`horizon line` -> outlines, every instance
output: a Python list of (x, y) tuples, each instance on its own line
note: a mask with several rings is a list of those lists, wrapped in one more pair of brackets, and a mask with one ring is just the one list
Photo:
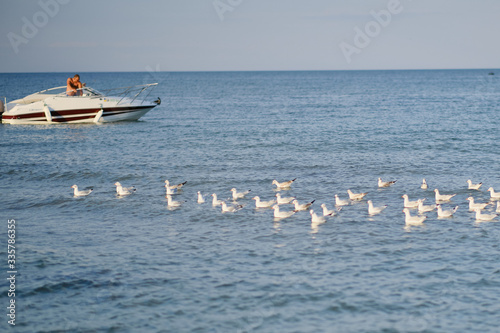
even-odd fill
[[(389, 69), (310, 69), (270, 70), (170, 70), (152, 71), (156, 73), (221, 73), (244, 72), (332, 72), (377, 71), (435, 71), (444, 70), (442, 71), (451, 70), (500, 70), (500, 68), (479, 67), (475, 68), (411, 68)], [(57, 71), (15, 72), (0, 72), (0, 74), (38, 74), (61, 73), (71, 73), (75, 72), (80, 73), (145, 73), (152, 72), (147, 70), (141, 71), (127, 70), (121, 71), (115, 70), (117, 71)]]

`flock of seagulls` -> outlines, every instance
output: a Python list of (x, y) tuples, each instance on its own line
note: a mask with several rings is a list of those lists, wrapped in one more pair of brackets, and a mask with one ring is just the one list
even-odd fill
[[(438, 189), (435, 189), (435, 204), (427, 205), (423, 204), (426, 199), (419, 199), (416, 201), (410, 201), (407, 194), (402, 196), (404, 200), (404, 205), (405, 221), (407, 225), (415, 225), (422, 224), (428, 216), (416, 215), (412, 216), (410, 212), (410, 208), (416, 208), (419, 214), (436, 210), (438, 218), (450, 218), (458, 210), (459, 206), (455, 206), (452, 210), (443, 210), (442, 205), (444, 203), (450, 202), (452, 198), (456, 196), (456, 194), (441, 194)], [(490, 202), (482, 203), (476, 203), (474, 198), (470, 196), (466, 199), (469, 203), (469, 212), (475, 212), (476, 221), (480, 222), (491, 221), (500, 215), (500, 193), (495, 192), (491, 186), (488, 190), (490, 193)], [(496, 201), (496, 208), (495, 213), (491, 214), (483, 213), (484, 209)], [(467, 182), (469, 190), (475, 190), (479, 191), (482, 183), (473, 184), (470, 178)], [(427, 190), (428, 186), (426, 181), (424, 178), (421, 185), (422, 189)]]
[[(277, 192), (273, 200), (263, 200), (258, 196), (252, 196), (255, 203), (255, 209), (272, 209), (275, 220), (286, 219), (302, 211), (309, 211), (312, 225), (318, 225), (326, 222), (328, 217), (336, 216), (346, 206), (363, 201), (368, 194), (367, 192), (355, 193), (347, 189), (348, 199), (341, 199), (338, 194), (334, 194), (335, 202), (335, 208), (329, 209), (325, 203), (321, 203), (322, 213), (318, 214), (312, 208), (315, 200), (300, 203), (296, 197), (284, 197), (280, 191), (290, 190), (296, 178), (288, 181), (280, 182), (273, 180), (272, 184)], [(426, 204), (426, 198), (420, 198), (412, 201), (407, 194), (402, 195), (403, 201), (402, 203), (406, 226), (422, 225), (427, 218), (425, 214), (436, 211), (438, 219), (451, 218), (460, 206), (456, 206), (451, 209), (444, 209), (442, 204), (450, 204), (456, 194), (442, 194), (438, 189), (434, 189), (435, 203)], [(495, 192), (492, 186), (487, 190), (490, 194), (490, 202), (477, 202), (472, 195), (467, 198), (469, 205), (469, 212), (475, 212), (476, 222), (494, 221), (500, 214), (500, 192)], [(246, 207), (237, 201), (245, 198), (252, 190), (238, 192), (236, 188), (230, 189), (232, 202), (228, 202), (230, 198), (226, 200), (219, 199), (216, 193), (212, 193), (211, 206), (220, 208), (222, 213), (234, 213)], [(180, 208), (185, 202), (174, 200), (173, 196), (181, 191), (186, 182), (172, 185), (169, 180), (165, 180), (167, 208), (171, 210)], [(375, 206), (372, 200), (367, 200), (367, 212), (369, 216), (381, 214), (389, 205)], [(137, 191), (135, 187), (125, 187), (120, 183), (116, 181), (116, 196), (121, 197), (130, 195)], [(74, 197), (80, 197), (89, 196), (93, 191), (92, 187), (80, 191), (77, 185), (73, 185)], [(378, 177), (378, 188), (387, 188), (394, 185), (396, 181), (384, 181)], [(467, 180), (468, 190), (480, 191), (482, 183), (473, 184), (471, 180)], [(197, 195), (197, 203), (202, 204), (206, 203), (205, 196), (198, 190)], [(484, 211), (487, 207), (496, 203), (496, 208), (493, 213)], [(427, 181), (423, 179), (420, 187), (424, 190), (428, 189)], [(281, 209), (290, 205), (292, 209)], [(412, 209), (417, 213), (412, 214)]]

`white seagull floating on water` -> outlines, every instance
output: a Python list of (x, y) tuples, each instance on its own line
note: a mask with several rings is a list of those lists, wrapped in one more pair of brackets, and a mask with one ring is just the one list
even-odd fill
[(165, 185), (166, 191), (166, 195), (171, 195), (175, 194), (176, 189), (175, 191), (175, 189), (170, 187), (167, 185)]
[(315, 224), (319, 224), (327, 222), (326, 221), (325, 217), (321, 216), (318, 216), (311, 208), (310, 212), (311, 218), (311, 223)]
[(378, 187), (382, 187), (381, 188), (385, 187), (389, 187), (397, 182), (395, 181), (382, 181), (382, 180), (379, 176), (378, 181)]
[(366, 193), (354, 193), (349, 189), (347, 190), (350, 200), (357, 201), (361, 200), (368, 194)]
[(281, 182), (276, 181), (278, 180), (273, 180), (272, 184), (277, 186), (277, 189), (288, 189), (290, 188), (292, 184), (297, 178), (295, 178), (289, 181)]
[(237, 192), (236, 188), (232, 188), (230, 191), (232, 192), (232, 197), (234, 201), (239, 200), (237, 199), (242, 199), (252, 190), (248, 190), (243, 192)]
[(167, 200), (167, 204), (168, 208), (177, 208), (181, 206), (182, 204), (182, 202), (173, 200), (171, 195), (166, 195)]
[(297, 198), (293, 197), (281, 197), (281, 195), (280, 193), (276, 193), (277, 203), (278, 205), (285, 204), (289, 204), (294, 200)]
[(205, 201), (204, 197), (199, 190), (197, 193), (197, 203), (200, 204), (205, 203)]
[(256, 200), (255, 201), (256, 208), (271, 208), (276, 202), (276, 200), (265, 201), (261, 201), (260, 198), (261, 197), (256, 196), (252, 198), (254, 199), (252, 200)]
[(386, 208), (389, 206), (385, 205), (377, 207), (374, 207), (373, 202), (370, 200), (367, 201), (368, 205), (368, 212), (370, 216), (376, 215), (380, 213)]
[(295, 205), (294, 206), (296, 211), (303, 211), (309, 209), (315, 201), (315, 200), (312, 201), (308, 203), (303, 204), (299, 204), (298, 199), (297, 201), (296, 199), (291, 202)]
[(499, 215), (497, 214), (482, 214), (482, 213), (481, 209), (476, 209), (475, 212), (476, 212), (476, 216), (475, 216), (477, 221), (483, 221), (488, 222), (486, 221), (491, 221), (494, 219)]
[(427, 199), (419, 199), (417, 200), (418, 204), (418, 212), (421, 213), (429, 212), (434, 210), (435, 208), (436, 210), (436, 205), (424, 205), (424, 201)]
[(165, 180), (165, 185), (167, 188), (179, 190), (188, 182), (186, 180), (185, 182), (178, 184), (174, 185), (170, 185), (170, 182), (167, 180)]
[(434, 190), (435, 194), (435, 197), (436, 203), (449, 201), (457, 194), (446, 195), (440, 194), (438, 189), (436, 189)]
[(438, 218), (451, 218), (453, 215), (457, 210), (459, 206), (455, 206), (452, 210), (444, 210), (442, 209), (442, 205), (438, 204), (437, 205), (437, 214)]
[(489, 191), (490, 193), (491, 200), (500, 200), (500, 192), (495, 192), (492, 186), (488, 189), (488, 193)]
[(477, 209), (483, 210), (485, 207), (489, 205), (489, 203), (476, 203), (474, 198), (472, 197), (467, 197), (469, 198), (465, 199), (469, 201), (469, 211), (472, 212), (476, 210)]
[(116, 191), (118, 196), (124, 196), (129, 195), (135, 192), (136, 191), (135, 187), (123, 187), (120, 182), (116, 182), (114, 185), (116, 186)]
[(342, 209), (341, 208), (329, 210), (324, 202), (323, 204), (319, 205), (322, 207), (323, 211), (323, 216), (335, 216), (337, 212), (338, 212)]
[(419, 204), (418, 201), (410, 201), (408, 196), (409, 195), (405, 194), (401, 197), (404, 198), (404, 208), (417, 208)]
[(280, 211), (279, 206), (277, 204), (272, 207), (274, 210), (274, 217), (277, 219), (282, 219), (290, 217), (296, 213), (298, 211), (292, 210), (294, 211)]
[(336, 206), (345, 206), (350, 204), (351, 203), (347, 200), (340, 199), (338, 195), (336, 194), (335, 193), (335, 198)]
[(222, 213), (232, 213), (237, 211), (243, 208), (243, 205), (232, 205), (228, 206), (225, 201), (222, 201), (221, 205), (221, 209)]
[(422, 180), (421, 189), (427, 190), (428, 188), (428, 186), (425, 178)]
[(222, 204), (223, 200), (218, 200), (217, 198), (217, 194), (213, 193), (211, 196), (213, 197), (212, 202), (212, 206), (214, 206), (214, 207)]
[(482, 185), (482, 182), (477, 184), (473, 184), (471, 180), (469, 179), (468, 181), (467, 179), (468, 189), (475, 190), (479, 190)]
[(405, 221), (406, 225), (418, 225), (423, 224), (424, 220), (428, 217), (424, 216), (413, 216), (410, 214), (410, 210), (408, 208), (404, 208), (403, 211), (405, 214)]
[(71, 186), (74, 190), (74, 197), (80, 197), (89, 195), (93, 190), (93, 188), (91, 188), (83, 190), (79, 190), (77, 185), (76, 184)]

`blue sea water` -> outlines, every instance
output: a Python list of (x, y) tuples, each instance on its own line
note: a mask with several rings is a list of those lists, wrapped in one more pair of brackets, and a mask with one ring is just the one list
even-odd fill
[[(161, 96), (163, 103), (138, 121), (99, 125), (68, 125), (34, 126), (0, 125), (0, 196), (2, 259), (0, 306), (3, 310), (1, 331), (43, 332), (500, 332), (500, 221), (479, 223), (468, 209), (466, 198), (471, 195), (479, 202), (489, 201), (489, 186), (500, 192), (500, 75), (488, 75), (489, 70), (428, 71), (219, 72), (207, 73), (80, 73), (83, 82), (97, 90), (159, 81), (153, 97)], [(333, 209), (335, 193), (347, 200), (347, 189), (364, 193), (377, 205), (389, 205), (380, 215), (368, 217), (366, 200), (349, 205), (322, 225), (312, 227), (309, 212), (299, 212), (290, 218), (275, 222), (271, 210), (255, 210), (254, 194), (268, 201), (276, 196), (272, 180), (283, 181), (298, 178), (285, 196), (294, 196), (301, 202), (316, 200), (312, 207), (319, 214), (321, 202)], [(411, 199), (426, 198), (429, 205), (434, 199), (433, 188), (456, 196), (445, 207), (460, 206), (452, 219), (438, 219), (434, 210), (422, 226), (405, 227), (402, 195), (406, 193)], [(0, 74), (0, 94), (13, 99), (47, 88), (63, 85), (70, 73)], [(8, 325), (7, 221), (16, 220), (16, 327)], [(232, 188), (251, 191), (239, 212), (223, 214), (209, 202), (213, 193), (226, 200)], [(167, 210), (164, 182), (167, 178), (173, 183), (188, 182), (174, 198), (184, 203), (179, 209)], [(117, 198), (114, 182), (138, 188), (132, 196)], [(95, 188), (89, 197), (73, 198), (71, 185)], [(398, 181), (391, 188), (378, 189), (377, 178)], [(467, 190), (467, 179), (484, 184), (480, 191)], [(197, 190), (206, 195), (207, 204), (196, 204)], [(427, 191), (419, 189), (423, 177), (430, 184)]]

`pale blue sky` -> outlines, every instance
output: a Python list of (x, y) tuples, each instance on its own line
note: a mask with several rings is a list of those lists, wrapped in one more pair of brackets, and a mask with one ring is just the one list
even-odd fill
[(54, 72), (119, 71), (149, 71), (303, 70), (387, 69), (486, 68), (500, 68), (500, 44), (498, 36), (500, 29), (500, 0), (140, 0), (89, 0), (85, 1), (69, 0), (3, 0), (0, 6), (0, 72)]

